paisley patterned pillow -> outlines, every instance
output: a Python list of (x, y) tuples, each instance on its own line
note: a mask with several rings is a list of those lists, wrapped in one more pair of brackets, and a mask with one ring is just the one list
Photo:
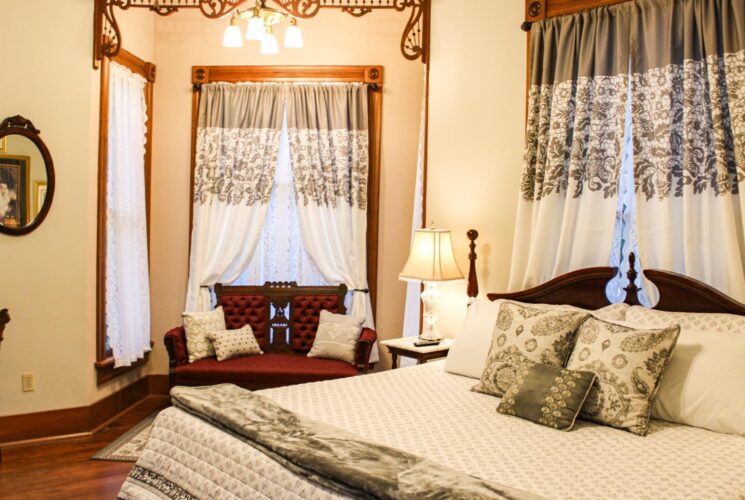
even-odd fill
[(236, 330), (230, 330), (214, 331), (207, 334), (208, 339), (210, 340), (215, 351), (218, 361), (222, 361), (238, 357), (263, 354), (250, 325), (246, 325), (241, 328)]
[(209, 332), (226, 330), (224, 315), (222, 305), (213, 311), (184, 313), (183, 320), (186, 336), (187, 349), (190, 363), (203, 358), (214, 356), (215, 352), (213, 347), (207, 336)]
[(571, 351), (575, 334), (580, 324), (590, 315), (586, 312), (527, 306), (505, 301), (501, 306), (493, 332), (490, 349), (480, 382), (473, 387), (474, 391), (501, 397), (514, 381), (516, 369), (525, 360), (562, 367)]
[(567, 365), (568, 369), (594, 372), (598, 377), (581, 413), (582, 418), (626, 430), (641, 436), (647, 435), (652, 404), (662, 375), (669, 361), (678, 338), (680, 329), (678, 325), (662, 329), (637, 329), (604, 321), (596, 318), (589, 318), (580, 328), (575, 346)]
[(565, 431), (571, 430), (597, 376), (591, 372), (570, 370), (550, 365), (534, 363), (526, 360), (521, 364), (516, 373), (515, 380), (505, 393), (497, 409), (498, 412), (523, 418), (542, 425)]

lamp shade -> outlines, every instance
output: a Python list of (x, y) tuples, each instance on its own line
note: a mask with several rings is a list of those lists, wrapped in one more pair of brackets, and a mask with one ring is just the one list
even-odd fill
[(304, 46), (302, 34), (301, 30), (297, 24), (296, 18), (292, 18), (290, 26), (287, 29), (285, 33), (284, 43), (284, 47), (289, 48), (301, 48)]
[(243, 46), (242, 34), (240, 29), (239, 22), (238, 18), (235, 16), (231, 19), (230, 23), (225, 32), (223, 40), (223, 46), (231, 48), (239, 48)]
[(251, 17), (248, 22), (248, 27), (246, 33), (246, 37), (248, 40), (261, 41), (264, 37), (266, 30), (262, 18), (255, 14), (254, 17)]
[(268, 55), (275, 54), (279, 53), (278, 43), (276, 37), (272, 31), (271, 27), (268, 27), (264, 36), (261, 41), (259, 53), (263, 55)]
[(455, 260), (452, 248), (451, 235), (450, 230), (428, 229), (421, 229), (415, 231), (411, 252), (408, 260), (398, 278), (407, 281), (419, 281), (436, 282), (460, 280), (464, 277)]

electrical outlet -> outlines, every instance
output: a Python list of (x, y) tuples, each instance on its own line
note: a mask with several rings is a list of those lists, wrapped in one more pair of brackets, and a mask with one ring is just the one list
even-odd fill
[(33, 372), (22, 373), (22, 392), (31, 392), (35, 390), (35, 380)]

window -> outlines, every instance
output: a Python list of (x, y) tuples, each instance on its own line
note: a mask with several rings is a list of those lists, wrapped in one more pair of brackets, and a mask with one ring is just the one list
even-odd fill
[(99, 156), (97, 293), (97, 379), (99, 384), (144, 363), (150, 347), (148, 243), (149, 209), (149, 186), (152, 130), (152, 90), (156, 68), (122, 49), (114, 59), (104, 59), (101, 77)]

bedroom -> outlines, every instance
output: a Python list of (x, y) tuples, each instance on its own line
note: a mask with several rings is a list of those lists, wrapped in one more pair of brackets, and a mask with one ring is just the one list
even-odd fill
[[(169, 362), (163, 334), (180, 325), (187, 300), (192, 214), (191, 192), (194, 66), (319, 66), (366, 65), (383, 68), (377, 95), (381, 97), (377, 258), (375, 297), (374, 322), (380, 360), (369, 375), (352, 377), (355, 383), (395, 376), (425, 377), (437, 363), (392, 372), (390, 352), (380, 342), (404, 336), (407, 287), (418, 301), (418, 287), (398, 280), (409, 257), (415, 206), (423, 95), (427, 95), (426, 174), (422, 186), (426, 216), (417, 227), (435, 226), (451, 231), (453, 253), (461, 275), (469, 275), (469, 229), (478, 229), (476, 269), (481, 300), (490, 292), (520, 291), (572, 270), (609, 265), (615, 227), (617, 194), (607, 198), (592, 189), (557, 211), (555, 195), (539, 200), (547, 210), (532, 214), (544, 226), (531, 227), (531, 214), (520, 211), (526, 116), (526, 33), (520, 29), (533, 2), (480, 0), (432, 0), (428, 16), (429, 58), (406, 59), (400, 41), (412, 10), (377, 9), (359, 18), (331, 7), (299, 22), (305, 46), (295, 50), (281, 46), (287, 20), (278, 27), (279, 54), (259, 54), (259, 42), (247, 41), (238, 49), (221, 46), (231, 16), (208, 20), (197, 7), (162, 17), (144, 8), (114, 9), (125, 50), (157, 66), (153, 85), (152, 167), (150, 181), (150, 332), (152, 351), (144, 364), (109, 379), (101, 356), (99, 239), (101, 69), (92, 69), (94, 1), (68, 0), (39, 8), (21, 0), (2, 0), (1, 34), (8, 77), (2, 83), (1, 118), (21, 115), (32, 121), (53, 159), (56, 184), (45, 219), (33, 231), (21, 236), (0, 234), (0, 255), (4, 260), (0, 307), (10, 313), (0, 350), (0, 496), (60, 496), (70, 484), (68, 476), (79, 478), (75, 487), (91, 496), (116, 497), (133, 463), (89, 460), (92, 455), (167, 402)], [(636, 220), (649, 230), (638, 237), (642, 268), (671, 271), (693, 277), (741, 302), (745, 301), (743, 222), (736, 190), (713, 198), (712, 187), (701, 190), (712, 205), (683, 205), (684, 197), (670, 197), (681, 205), (665, 205), (665, 210), (685, 214), (694, 234), (652, 232), (658, 219)], [(661, 9), (696, 5), (681, 16), (707, 35), (670, 46), (690, 48), (700, 42), (709, 56), (709, 35), (736, 45), (739, 58), (744, 44), (741, 1), (661, 0), (654, 2), (614, 2), (641, 9), (652, 3)], [(394, 421), (416, 411), (416, 397), (401, 402), (391, 394), (369, 395), (374, 415), (357, 423), (367, 438), (406, 449), (407, 438)], [(440, 285), (439, 329), (457, 345), (469, 299), (467, 280)], [(616, 39), (612, 50), (598, 49), (595, 63), (628, 70), (629, 52), (642, 45), (631, 36), (628, 48)], [(598, 427), (611, 432), (609, 439), (626, 441), (635, 435), (590, 424), (565, 434), (513, 418), (556, 443)], [(710, 481), (698, 475), (691, 475), (702, 488), (717, 484), (720, 497), (742, 496), (742, 484), (716, 474)], [(720, 447), (735, 451), (729, 462), (744, 464), (742, 437), (719, 433)], [(537, 30), (547, 9), (550, 16), (575, 2), (539, 2), (531, 30)], [(482, 470), (493, 481), (549, 497), (538, 483), (535, 490)], [(725, 78), (733, 100), (741, 83), (741, 66)], [(743, 175), (742, 145), (733, 152), (735, 187)], [(731, 128), (737, 138), (743, 107), (733, 102)], [(619, 33), (646, 33), (645, 24), (633, 18)], [(725, 10), (727, 23), (713, 21), (707, 5)], [(741, 398), (721, 409), (743, 418)], [(296, 396), (286, 388), (273, 393), (285, 403)], [(484, 395), (494, 419), (499, 399)], [(598, 224), (593, 216), (604, 210), (611, 222)], [(627, 103), (625, 87), (616, 90), (619, 106)], [(704, 301), (686, 296), (688, 312)], [(616, 122), (617, 136), (627, 137), (625, 123)], [(533, 230), (542, 235), (541, 241), (522, 238)], [(629, 443), (651, 443), (658, 432)], [(520, 240), (536, 248), (512, 251)], [(619, 171), (622, 143), (612, 161)], [(528, 280), (513, 277), (528, 275), (520, 266), (535, 270)], [(483, 396), (466, 390), (465, 402)], [(656, 35), (655, 42), (667, 43), (671, 36)], [(738, 310), (726, 302), (717, 312)], [(253, 0), (241, 3), (239, 11), (253, 6)], [(425, 89), (425, 67), (429, 68), (428, 93)], [(368, 288), (348, 281), (348, 289)], [(551, 213), (565, 213), (566, 219), (551, 218)], [(692, 28), (674, 36), (698, 32)], [(532, 252), (533, 260), (519, 261)]]

